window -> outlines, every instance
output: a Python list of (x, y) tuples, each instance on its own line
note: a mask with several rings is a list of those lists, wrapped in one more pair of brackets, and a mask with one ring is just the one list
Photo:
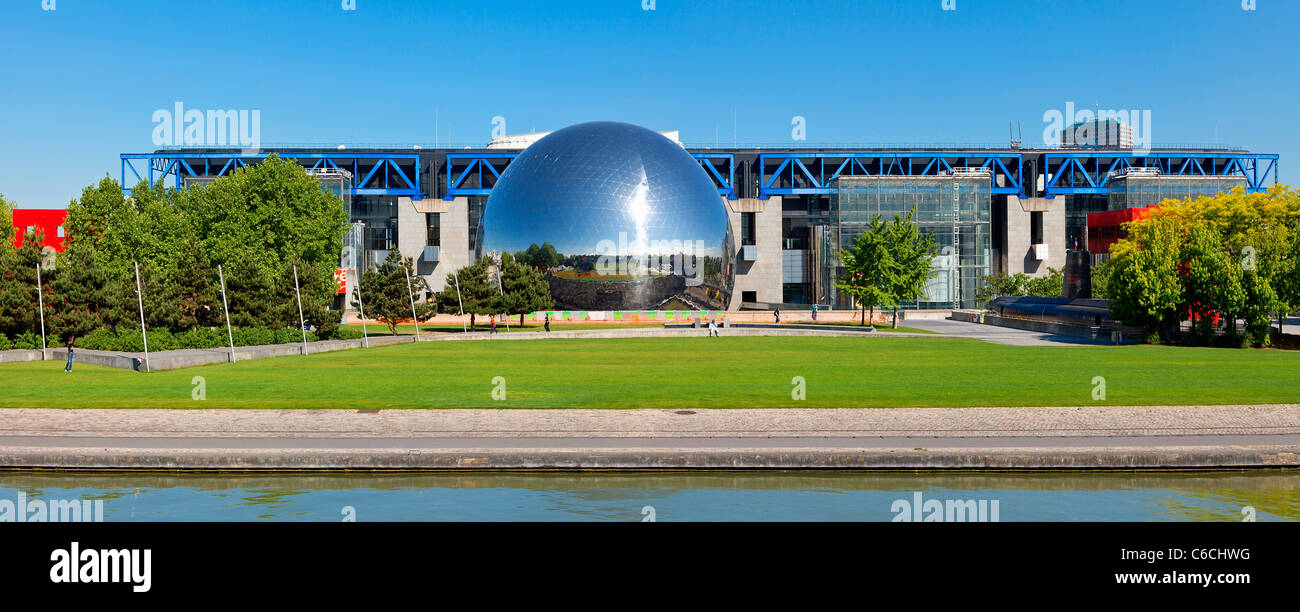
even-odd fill
[(741, 229), (742, 245), (756, 245), (755, 213), (751, 212), (745, 212), (741, 214)]
[(1043, 212), (1039, 212), (1031, 212), (1031, 244), (1043, 244)]
[(65, 236), (65, 230), (64, 226), (58, 226), (56, 231), (58, 239), (59, 238), (64, 238)]
[(426, 246), (440, 246), (440, 213), (426, 213), (426, 235), (427, 237)]
[(742, 302), (757, 302), (756, 291), (742, 291)]

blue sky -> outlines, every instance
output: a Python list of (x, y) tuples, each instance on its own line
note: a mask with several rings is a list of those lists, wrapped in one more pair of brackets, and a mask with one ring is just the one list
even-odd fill
[(0, 192), (21, 207), (61, 207), (104, 174), (119, 175), (118, 153), (153, 151), (153, 113), (181, 101), (187, 109), (260, 110), (262, 143), (364, 144), (431, 143), (438, 140), (482, 144), (490, 138), (493, 116), (505, 117), (507, 132), (546, 130), (594, 119), (624, 120), (656, 129), (678, 129), (687, 143), (790, 143), (793, 116), (805, 117), (808, 143), (1004, 143), (1010, 120), (1022, 123), (1026, 144), (1041, 143), (1044, 112), (1074, 102), (1079, 108), (1150, 109), (1153, 143), (1208, 143), (1216, 141), (1281, 155), (1281, 183), (1300, 179), (1299, 53), (1300, 0), (1255, 0), (1254, 10), (1242, 10), (1242, 0), (956, 0), (956, 10), (943, 11), (944, 0), (654, 0), (654, 10), (642, 10), (647, 0), (355, 1), (356, 10), (343, 10), (342, 0), (53, 0), (55, 10), (43, 10), (43, 0), (2, 0), (0, 9)]

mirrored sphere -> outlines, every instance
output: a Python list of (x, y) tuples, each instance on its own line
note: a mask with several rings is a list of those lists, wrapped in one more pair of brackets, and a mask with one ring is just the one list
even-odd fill
[(488, 197), (481, 224), (480, 254), (513, 253), (543, 269), (558, 310), (652, 310), (725, 309), (730, 301), (734, 278), (734, 248), (725, 206), (713, 182), (693, 156), (665, 136), (639, 126), (616, 122), (591, 122), (571, 126), (551, 133), (525, 149), (506, 169)]

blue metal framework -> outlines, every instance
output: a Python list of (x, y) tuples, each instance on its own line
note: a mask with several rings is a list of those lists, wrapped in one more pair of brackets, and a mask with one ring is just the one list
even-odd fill
[[(350, 172), (352, 176), (350, 192), (356, 195), (386, 195), (409, 196), (414, 200), (421, 200), (427, 194), (421, 184), (421, 162), (419, 154), (380, 153), (287, 153), (276, 153), (280, 158), (292, 160), (310, 170), (327, 169)], [(131, 192), (127, 185), (146, 179), (151, 185), (162, 179), (172, 178), (174, 187), (183, 188), (185, 178), (214, 178), (228, 175), (239, 168), (260, 162), (270, 153), (247, 154), (237, 153), (174, 153), (121, 154), (121, 184), (125, 193)], [(135, 180), (127, 183), (128, 170)]]
[(910, 177), (943, 176), (957, 168), (984, 168), (990, 170), (991, 192), (995, 194), (1023, 194), (1023, 161), (1021, 153), (993, 152), (984, 154), (969, 152), (886, 152), (832, 152), (766, 153), (758, 155), (759, 183), (759, 199), (767, 199), (774, 195), (831, 194), (834, 189), (834, 181), (841, 176), (906, 176)]
[(1271, 172), (1273, 185), (1277, 183), (1278, 154), (1186, 152), (1153, 152), (1143, 155), (1119, 152), (1072, 152), (1067, 153), (1047, 153), (1043, 155), (1043, 172), (1047, 178), (1043, 190), (1045, 197), (1068, 194), (1108, 194), (1110, 180), (1129, 169), (1156, 169), (1161, 176), (1243, 177), (1246, 181), (1247, 192), (1265, 192)]
[[(446, 155), (446, 184), (443, 200), (450, 200), (458, 196), (488, 195), (511, 161), (518, 156), (518, 152), (501, 153), (497, 152), (472, 152), (468, 153), (450, 153)], [(714, 182), (720, 195), (736, 200), (734, 185), (735, 166), (734, 155), (730, 153), (691, 153)]]

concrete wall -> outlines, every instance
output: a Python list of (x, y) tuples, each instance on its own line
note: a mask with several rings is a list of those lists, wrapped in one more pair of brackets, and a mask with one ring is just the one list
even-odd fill
[[(413, 258), (416, 262), (416, 272), (424, 278), (432, 292), (443, 290), (448, 274), (470, 263), (468, 224), (468, 200), (464, 197), (458, 197), (451, 201), (428, 199), (416, 201), (403, 197), (398, 199), (398, 250), (404, 256)], [(421, 261), (427, 238), (425, 213), (439, 213), (441, 224), (439, 261), (435, 263)]]
[[(724, 200), (737, 251), (735, 284), (730, 310), (739, 310), (743, 291), (755, 291), (757, 302), (778, 303), (783, 301), (782, 244), (782, 197), (775, 196), (767, 200), (748, 198), (733, 200)], [(757, 259), (753, 262), (742, 261), (739, 252), (741, 248), (741, 213), (755, 212)]]
[[(1048, 268), (1063, 268), (1066, 260), (1065, 198), (1022, 198), (1008, 196), (1005, 206), (1005, 225), (1002, 229), (1005, 249), (1001, 255), (1003, 259), (1002, 266), (1008, 275), (1020, 273), (1035, 275), (1046, 274)], [(1032, 235), (1031, 220), (1034, 211), (1043, 211), (1043, 240), (1048, 246), (1048, 258), (1040, 261), (1034, 258), (1031, 240)]]

